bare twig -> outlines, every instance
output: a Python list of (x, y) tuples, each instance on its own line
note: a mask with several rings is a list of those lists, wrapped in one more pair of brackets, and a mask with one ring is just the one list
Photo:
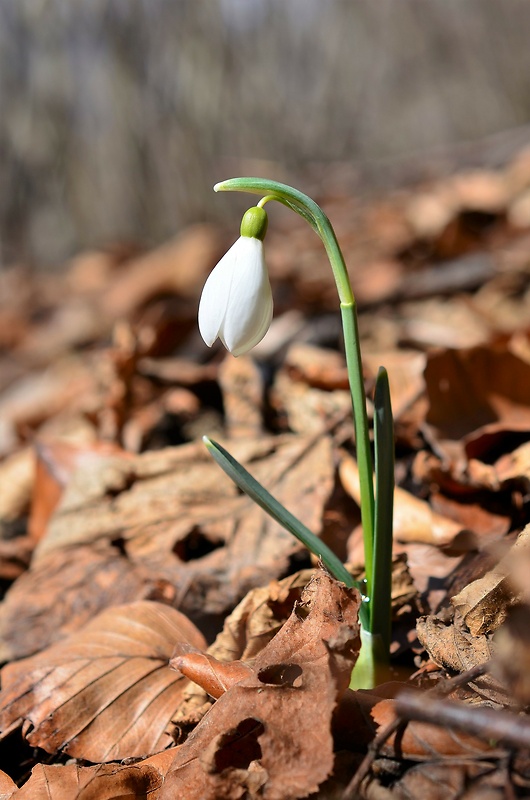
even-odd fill
[(402, 720), (414, 720), (431, 723), (435, 720), (436, 724), (458, 729), (487, 740), (491, 740), (508, 746), (530, 748), (530, 719), (505, 710), (471, 706), (466, 703), (429, 696), (426, 692), (421, 694), (407, 691), (396, 697), (396, 711)]
[(384, 744), (387, 739), (407, 724), (407, 723), (397, 717), (391, 722), (374, 738), (369, 747), (367, 753), (344, 792), (342, 800), (352, 800), (356, 797), (360, 785), (368, 773), (377, 755), (379, 748)]
[(421, 696), (430, 696), (447, 696), (452, 693), (455, 689), (465, 685), (488, 672), (491, 668), (491, 660), (473, 667), (451, 678), (441, 680), (433, 687)]

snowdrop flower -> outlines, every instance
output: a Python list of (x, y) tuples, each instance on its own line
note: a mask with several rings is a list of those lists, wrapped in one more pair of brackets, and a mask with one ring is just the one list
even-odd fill
[(273, 311), (273, 304), (271, 288), (263, 254), (263, 239), (266, 232), (268, 219), (263, 207), (253, 207), (246, 212), (241, 222), (241, 236), (221, 259), (208, 278), (204, 287), (199, 306), (198, 318), (199, 330), (206, 344), (210, 347), (218, 337), (227, 349), (235, 356), (245, 353), (261, 341), (270, 327)]

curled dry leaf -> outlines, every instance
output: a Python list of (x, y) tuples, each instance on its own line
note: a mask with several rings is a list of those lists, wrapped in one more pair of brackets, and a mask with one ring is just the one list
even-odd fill
[(256, 658), (252, 674), (235, 684), (219, 698), (189, 737), (179, 748), (160, 795), (160, 800), (211, 800), (222, 797), (262, 797), (268, 800), (289, 800), (311, 794), (328, 777), (333, 767), (332, 713), (339, 698), (346, 691), (360, 645), (358, 619), (359, 595), (320, 571), (309, 584), (286, 624)]
[[(396, 540), (404, 542), (420, 542), (442, 546), (450, 545), (462, 530), (462, 525), (433, 511), (429, 504), (403, 489), (396, 487), (394, 493), (394, 520), (393, 535)], [(360, 488), (358, 466), (352, 457), (344, 453), (339, 468), (340, 477), (346, 491), (360, 504)]]
[(19, 722), (23, 722), (26, 739), (32, 745), (53, 753), (61, 750), (74, 757), (97, 762), (144, 756), (162, 750), (172, 743), (166, 729), (179, 702), (184, 680), (182, 675), (169, 668), (169, 661), (176, 641), (187, 641), (199, 648), (205, 648), (204, 638), (186, 617), (174, 609), (158, 603), (145, 601), (107, 609), (79, 632), (66, 640), (31, 658), (5, 666), (2, 675), (2, 691), (0, 695), (0, 728), (5, 733)]
[[(488, 662), (494, 654), (493, 642), (486, 636), (473, 636), (459, 617), (455, 616), (455, 620), (452, 624), (448, 624), (435, 616), (422, 617), (417, 621), (416, 630), (419, 641), (424, 646), (432, 660), (443, 668), (458, 674), (474, 667)], [(486, 674), (472, 681), (467, 685), (482, 699), (486, 699), (499, 704), (513, 704), (513, 699), (503, 686), (490, 675)]]
[(516, 590), (511, 579), (518, 560), (522, 558), (528, 563), (528, 556), (530, 552), (530, 525), (528, 525), (520, 535), (510, 550), (495, 567), (482, 577), (466, 585), (463, 590), (450, 599), (452, 604), (462, 617), (470, 632), (475, 636), (494, 632), (505, 620), (509, 609), (519, 601), (521, 595)]
[[(396, 720), (397, 714), (395, 697), (406, 689), (410, 690), (410, 685), (403, 683), (394, 682), (383, 684), (373, 690), (349, 691), (345, 693), (335, 714), (334, 723), (334, 730), (337, 746), (345, 749), (362, 750), (372, 741), (375, 736)], [(490, 742), (475, 735), (445, 729), (436, 724), (436, 718), (431, 722), (409, 721), (402, 729), (389, 736), (381, 746), (381, 753), (391, 758), (428, 761), (438, 757), (469, 757), (474, 758), (492, 750)]]
[[(223, 628), (206, 652), (218, 662), (230, 662), (253, 659), (267, 644), (280, 629), (292, 611), (293, 606), (314, 573), (314, 570), (307, 569), (279, 581), (273, 581), (266, 586), (252, 589), (225, 620)], [(180, 738), (180, 732), (196, 725), (209, 708), (211, 694), (199, 686), (193, 679), (183, 690), (183, 700), (174, 718)]]
[[(528, 432), (530, 428), (530, 406), (527, 388), (530, 382), (530, 364), (507, 349), (505, 345), (494, 346), (488, 345), (468, 349), (452, 350), (434, 353), (429, 356), (425, 372), (426, 387), (430, 405), (426, 421), (431, 427), (431, 433), (439, 439), (438, 446), (443, 449), (446, 442), (451, 442), (449, 455), (459, 453), (461, 457), (480, 458), (494, 445), (498, 452), (499, 446), (498, 435), (510, 431)], [(493, 374), (496, 381), (490, 380)]]
[(244, 679), (248, 678), (254, 674), (252, 667), (241, 661), (234, 661), (227, 663), (219, 661), (209, 654), (201, 652), (185, 643), (181, 643), (176, 645), (173, 655), (170, 661), (170, 666), (184, 675), (202, 688), (213, 698), (218, 698), (232, 686)]
[(207, 652), (223, 662), (237, 659), (248, 660), (256, 657), (281, 628), (291, 614), (295, 602), (299, 600), (303, 590), (315, 573), (313, 569), (307, 569), (298, 572), (279, 581), (271, 581), (267, 586), (252, 589), (225, 620), (222, 630)]
[(462, 754), (462, 760), (458, 757), (458, 763), (447, 763), (439, 764), (430, 762), (416, 765), (409, 769), (398, 782), (392, 786), (392, 800), (450, 800), (463, 800), (463, 798), (487, 798), (487, 800), (504, 800), (506, 793), (506, 776), (503, 770), (493, 771), (491, 761)]

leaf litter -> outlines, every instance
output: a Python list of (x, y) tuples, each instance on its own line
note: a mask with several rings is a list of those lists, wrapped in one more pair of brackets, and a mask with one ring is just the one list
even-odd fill
[(528, 736), (529, 603), (528, 568), (530, 406), (529, 281), (528, 153), (499, 169), (464, 172), (361, 204), (330, 185), (318, 197), (337, 229), (358, 299), (367, 392), (371, 392), (379, 364), (387, 365), (394, 402), (397, 451), (394, 542), (392, 667), (388, 682), (366, 692), (348, 690), (349, 674), (358, 654), (358, 598), (324, 573), (297, 542), (238, 492), (206, 454), (199, 437), (213, 434), (361, 577), (363, 561), (350, 405), (334, 288), (322, 250), (297, 219), (271, 229), (266, 246), (278, 311), (269, 335), (250, 356), (235, 360), (218, 349), (206, 353), (196, 333), (196, 307), (203, 281), (231, 239), (229, 231), (196, 225), (150, 254), (126, 247), (78, 255), (62, 272), (46, 275), (8, 267), (0, 275), (0, 621), (2, 659), (0, 797), (27, 798), (288, 798), (528, 796), (530, 780), (527, 750), (516, 743)]

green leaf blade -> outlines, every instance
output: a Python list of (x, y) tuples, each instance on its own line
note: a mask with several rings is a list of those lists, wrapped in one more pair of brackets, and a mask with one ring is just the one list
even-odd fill
[(361, 584), (354, 579), (331, 549), (315, 535), (277, 500), (227, 451), (218, 443), (203, 435), (203, 440), (210, 454), (223, 470), (243, 492), (262, 508), (276, 521), (293, 535), (311, 552), (320, 559), (331, 574), (350, 588), (354, 587), (361, 591)]

